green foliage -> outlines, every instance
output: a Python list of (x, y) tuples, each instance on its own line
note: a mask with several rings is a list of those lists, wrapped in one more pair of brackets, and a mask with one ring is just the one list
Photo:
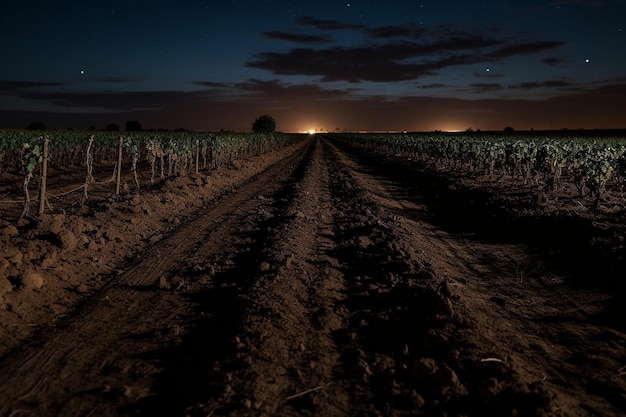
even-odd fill
[(598, 200), (603, 197), (608, 183), (617, 176), (622, 179), (626, 177), (626, 141), (622, 138), (567, 138), (512, 135), (492, 136), (478, 135), (465, 133), (460, 135), (346, 135), (342, 136), (364, 147), (430, 163), (439, 164), (452, 168), (459, 168), (483, 174), (516, 177), (536, 185), (546, 192), (559, 190), (565, 181), (576, 185), (582, 197), (587, 191)]
[(24, 143), (22, 149), (21, 157), (22, 162), (22, 166), (25, 174), (31, 174), (35, 169), (38, 163), (40, 163), (42, 159), (42, 150), (38, 141), (33, 143)]

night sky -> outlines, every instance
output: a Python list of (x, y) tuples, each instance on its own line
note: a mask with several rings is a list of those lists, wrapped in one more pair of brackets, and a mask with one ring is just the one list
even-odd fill
[(0, 19), (0, 127), (21, 128), (38, 119), (50, 128), (104, 128), (107, 124), (138, 120), (144, 128), (247, 131), (257, 115), (272, 114), (280, 131), (331, 130), (501, 130), (507, 126), (523, 129), (626, 128), (626, 0), (484, 1), (289, 1), (237, 0), (215, 1), (22, 1), (3, 3)]

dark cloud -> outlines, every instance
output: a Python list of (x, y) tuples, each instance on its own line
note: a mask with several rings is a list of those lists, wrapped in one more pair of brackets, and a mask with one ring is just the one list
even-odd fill
[(26, 81), (4, 80), (0, 80), (0, 92), (14, 92), (26, 89), (34, 88), (47, 87), (58, 87), (64, 85), (63, 83), (39, 82)]
[(119, 77), (113, 76), (109, 76), (107, 77), (100, 78), (95, 80), (101, 82), (114, 83), (126, 83), (135, 82), (139, 80), (132, 78)]
[(479, 93), (490, 92), (499, 91), (504, 89), (504, 86), (500, 84), (496, 83), (475, 83), (470, 86), (470, 87), (473, 92)]
[(426, 30), (414, 24), (410, 24), (402, 26), (386, 26), (370, 28), (364, 28), (365, 33), (374, 38), (384, 39), (393, 38), (407, 38), (418, 39), (425, 35)]
[(100, 92), (76, 92), (59, 91), (55, 92), (21, 92), (18, 97), (41, 101), (69, 108), (90, 108), (115, 111), (125, 111), (153, 109), (163, 108), (189, 102), (198, 102), (206, 99), (211, 96), (209, 91), (189, 92), (165, 91), (138, 91)]
[(530, 90), (540, 88), (558, 88), (571, 87), (574, 85), (569, 82), (557, 80), (547, 80), (549, 81), (537, 82), (526, 82), (516, 85), (509, 85), (508, 88), (515, 89)]
[(229, 86), (229, 84), (221, 82), (205, 81), (194, 81), (194, 84), (199, 85), (204, 87), (215, 88), (225, 88)]
[(549, 2), (551, 6), (569, 6), (592, 7), (602, 7), (622, 4), (626, 3), (626, 0), (564, 0), (563, 0)]
[[(424, 130), (445, 129), (452, 126), (485, 130), (500, 130), (509, 124), (517, 129), (553, 129), (586, 127), (591, 128), (625, 128), (617, 123), (623, 120), (623, 110), (626, 106), (626, 82), (601, 85), (574, 93), (564, 93), (548, 100), (439, 98), (431, 97), (397, 97), (393, 100), (383, 97), (361, 97), (356, 101), (348, 90), (325, 90), (316, 85), (290, 85), (277, 81), (249, 80), (243, 83), (225, 84), (220, 87), (238, 91), (241, 97), (249, 97), (244, 100), (229, 96), (214, 96), (210, 90), (191, 92), (131, 92), (100, 94), (61, 94), (55, 103), (65, 99), (65, 104), (107, 107), (109, 112), (73, 113), (73, 106), (65, 113), (0, 111), (0, 124), (11, 127), (22, 127), (35, 120), (41, 120), (51, 127), (87, 127), (91, 125), (102, 127), (111, 122), (122, 124), (127, 120), (139, 120), (147, 128), (174, 128), (183, 127), (200, 130), (245, 129), (259, 114), (270, 113), (277, 121), (279, 130), (292, 131), (322, 127), (329, 129), (341, 128), (365, 130)], [(497, 90), (500, 84), (490, 85), (475, 84), (476, 88)], [(163, 106), (155, 109), (148, 106), (155, 103)], [(435, 88), (439, 85), (426, 86)]]
[(263, 80), (252, 79), (242, 83), (236, 83), (232, 86), (241, 91), (252, 93), (258, 96), (264, 100), (293, 100), (298, 101), (304, 99), (308, 101), (315, 100), (335, 100), (341, 98), (349, 98), (350, 91), (341, 89), (326, 89), (314, 84), (296, 84), (294, 85), (283, 83), (278, 80), (263, 81)]
[(470, 64), (486, 60), (480, 53), (469, 54), (449, 55), (450, 52), (478, 50), (501, 43), (495, 40), (482, 38), (459, 39), (455, 38), (425, 44), (406, 41), (398, 41), (364, 46), (346, 47), (335, 47), (323, 49), (297, 48), (284, 53), (262, 53), (258, 55), (259, 59), (246, 64), (251, 67), (269, 70), (276, 74), (287, 75), (298, 75), (321, 76), (323, 81), (340, 81), (359, 82), (364, 81), (387, 82), (412, 80), (427, 75), (433, 75), (438, 70), (452, 66)]
[(538, 41), (536, 42), (520, 43), (506, 46), (498, 49), (487, 54), (488, 58), (499, 59), (515, 56), (532, 54), (555, 48), (564, 45), (564, 42), (552, 41)]
[(560, 64), (564, 62), (562, 59), (553, 57), (549, 57), (551, 58), (546, 58), (541, 61), (546, 64), (551, 66), (555, 66)]
[(365, 30), (366, 26), (358, 24), (353, 24), (340, 22), (336, 20), (325, 20), (317, 19), (313, 17), (309, 16), (303, 16), (295, 19), (295, 23), (302, 25), (311, 26), (321, 30)]
[(296, 34), (287, 32), (277, 31), (271, 31), (269, 32), (264, 32), (262, 35), (267, 38), (272, 39), (294, 42), (299, 43), (327, 43), (331, 41), (331, 37), (324, 35), (316, 35)]
[(439, 83), (431, 83), (433, 84), (422, 85), (418, 85), (417, 88), (424, 89), (435, 89), (448, 87), (450, 86), (445, 84)]
[[(320, 77), (322, 81), (345, 81), (357, 83), (365, 81), (388, 82), (414, 80), (429, 75), (434, 75), (444, 68), (499, 60), (515, 56), (532, 54), (556, 48), (564, 44), (556, 41), (511, 42), (485, 35), (478, 31), (470, 31), (433, 29), (429, 34), (424, 29), (413, 24), (377, 27), (368, 27), (358, 24), (349, 24), (334, 20), (321, 20), (308, 16), (295, 19), (297, 24), (311, 26), (320, 30), (355, 30), (363, 33), (368, 41), (355, 45), (334, 46), (326, 48), (295, 48), (285, 52), (264, 52), (256, 55), (256, 59), (245, 63), (249, 67), (263, 69), (279, 75), (300, 75)], [(268, 32), (279, 38), (299, 37), (281, 32)]]

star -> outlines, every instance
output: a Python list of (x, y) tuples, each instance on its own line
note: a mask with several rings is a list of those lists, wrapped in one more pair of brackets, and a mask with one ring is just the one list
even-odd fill
[(81, 75), (84, 75), (85, 71), (84, 73), (84, 70), (81, 69), (80, 72)]

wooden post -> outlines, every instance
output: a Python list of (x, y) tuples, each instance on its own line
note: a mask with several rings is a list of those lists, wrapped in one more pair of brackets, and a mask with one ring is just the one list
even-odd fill
[(200, 141), (198, 140), (196, 140), (196, 157), (195, 172), (197, 176), (199, 172), (199, 163), (200, 145)]
[(42, 216), (44, 212), (45, 208), (46, 195), (47, 177), (48, 154), (49, 152), (48, 148), (49, 146), (49, 137), (46, 135), (44, 135), (42, 143), (42, 157), (41, 180), (40, 186), (39, 201), (38, 216)]
[(120, 194), (121, 182), (121, 167), (122, 163), (123, 141), (123, 137), (121, 136), (119, 137), (118, 158), (117, 166), (116, 179), (116, 184), (115, 195), (119, 195)]

